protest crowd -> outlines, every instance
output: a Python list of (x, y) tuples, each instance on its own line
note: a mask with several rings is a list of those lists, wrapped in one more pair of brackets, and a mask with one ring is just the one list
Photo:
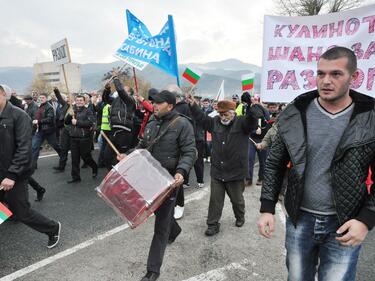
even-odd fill
[[(275, 207), (278, 202), (284, 204), (287, 213), (285, 246), (287, 251), (286, 260), (289, 280), (315, 280), (316, 275), (322, 280), (355, 280), (356, 268), (362, 242), (375, 224), (375, 194), (368, 184), (375, 166), (375, 100), (349, 88), (358, 75), (356, 57), (351, 50), (340, 46), (329, 49), (319, 57), (317, 69), (317, 89), (304, 93), (288, 104), (271, 102), (266, 103), (250, 88), (223, 98), (212, 99), (194, 94), (194, 89), (183, 90), (177, 85), (167, 85), (162, 89), (149, 88), (146, 93), (141, 93), (121, 81), (121, 72), (116, 68), (98, 93), (65, 93), (56, 86), (51, 93), (32, 92), (20, 99), (9, 86), (0, 83), (0, 202), (14, 214), (8, 219), (20, 222), (48, 236), (47, 248), (55, 248), (64, 237), (64, 224), (56, 219), (47, 218), (30, 207), (28, 185), (35, 191), (35, 204), (46, 199), (49, 190), (48, 186), (41, 186), (34, 175), (38, 172), (38, 157), (47, 145), (58, 154), (58, 160), (51, 169), (51, 173), (64, 173), (67, 185), (76, 186), (86, 180), (80, 173), (80, 169), (90, 169), (92, 178), (97, 178), (99, 168), (110, 172), (112, 168), (140, 149), (147, 150), (174, 179), (171, 191), (155, 211), (155, 226), (148, 257), (146, 271), (142, 281), (153, 281), (158, 279), (168, 243), (173, 243), (183, 230), (177, 221), (183, 218), (185, 205), (184, 189), (210, 187), (210, 195), (204, 236), (214, 236), (220, 232), (220, 224), (226, 193), (230, 200), (234, 217), (233, 224), (240, 229), (245, 223), (245, 200), (243, 194), (246, 188), (261, 188), (259, 222), (250, 222), (265, 238), (271, 238), (275, 230)], [(205, 165), (210, 165), (210, 182), (204, 182)], [(190, 174), (196, 175), (196, 186), (189, 182)], [(256, 160), (259, 164), (258, 173), (254, 175)], [(93, 154), (96, 147), (99, 151)]]

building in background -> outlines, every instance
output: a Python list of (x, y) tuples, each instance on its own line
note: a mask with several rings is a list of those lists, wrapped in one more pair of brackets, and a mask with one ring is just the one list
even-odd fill
[[(34, 77), (34, 83), (39, 80), (39, 83), (45, 83), (48, 88), (58, 87), (62, 92), (67, 92), (62, 66), (52, 62), (35, 63), (33, 67)], [(70, 93), (74, 93), (81, 92), (82, 87), (81, 84), (81, 65), (76, 63), (69, 63), (64, 65), (67, 80)]]

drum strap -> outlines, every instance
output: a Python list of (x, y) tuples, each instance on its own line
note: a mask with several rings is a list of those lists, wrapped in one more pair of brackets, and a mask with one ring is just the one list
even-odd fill
[(165, 130), (160, 133), (153, 141), (151, 141), (149, 145), (146, 149), (149, 151), (151, 151), (151, 150), (156, 143), (167, 133), (168, 129), (172, 127), (172, 126), (182, 117), (178, 116), (172, 120), (165, 129)]

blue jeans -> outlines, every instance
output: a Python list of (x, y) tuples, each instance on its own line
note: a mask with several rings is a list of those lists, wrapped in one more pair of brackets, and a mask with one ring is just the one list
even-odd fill
[(287, 218), (286, 227), (286, 243), (287, 257), (286, 262), (288, 270), (288, 281), (314, 281), (317, 273), (319, 281), (355, 281), (356, 267), (361, 246), (350, 247), (341, 245), (336, 239), (336, 231), (340, 226), (336, 215), (331, 216), (317, 215), (306, 212), (302, 212), (296, 227), (296, 229), (289, 218)]
[[(264, 150), (257, 150), (255, 146), (252, 141), (249, 140), (248, 161), (249, 164), (248, 169), (248, 175), (247, 179), (251, 181), (253, 180), (253, 173), (255, 161), (256, 153), (258, 156), (259, 164), (258, 177), (258, 181), (262, 181), (264, 177), (264, 172), (266, 159), (268, 154), (268, 149)], [(257, 144), (258, 143), (262, 142), (260, 140), (256, 140)]]
[(57, 152), (60, 157), (61, 153), (61, 149), (59, 144), (57, 140), (55, 131), (54, 131), (50, 133), (46, 133), (42, 131), (38, 131), (32, 138), (32, 155), (33, 165), (36, 166), (39, 155), (40, 147), (46, 139), (50, 146)]

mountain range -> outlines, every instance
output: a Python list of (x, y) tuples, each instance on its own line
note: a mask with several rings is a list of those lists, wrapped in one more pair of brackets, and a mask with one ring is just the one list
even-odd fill
[[(227, 97), (233, 94), (241, 94), (241, 75), (251, 72), (255, 72), (255, 80), (254, 84), (255, 92), (260, 92), (260, 79), (261, 67), (240, 61), (236, 59), (228, 59), (222, 61), (203, 63), (179, 64), (180, 76), (187, 66), (204, 72), (196, 87), (196, 93), (203, 96), (214, 97), (217, 93), (221, 84), (222, 80), (225, 80), (225, 92)], [(31, 84), (33, 79), (33, 67), (0, 67), (0, 84), (4, 83), (17, 90), (18, 94), (26, 94), (28, 88)], [(119, 61), (111, 63), (90, 63), (81, 65), (81, 69), (82, 87), (84, 91), (89, 91), (96, 90), (100, 88), (103, 75), (112, 69), (124, 65)], [(153, 66), (149, 65), (141, 72), (137, 70), (137, 75), (150, 82), (153, 88), (161, 89), (167, 85), (176, 83), (176, 79)], [(181, 77), (181, 86), (188, 86), (190, 83)]]

